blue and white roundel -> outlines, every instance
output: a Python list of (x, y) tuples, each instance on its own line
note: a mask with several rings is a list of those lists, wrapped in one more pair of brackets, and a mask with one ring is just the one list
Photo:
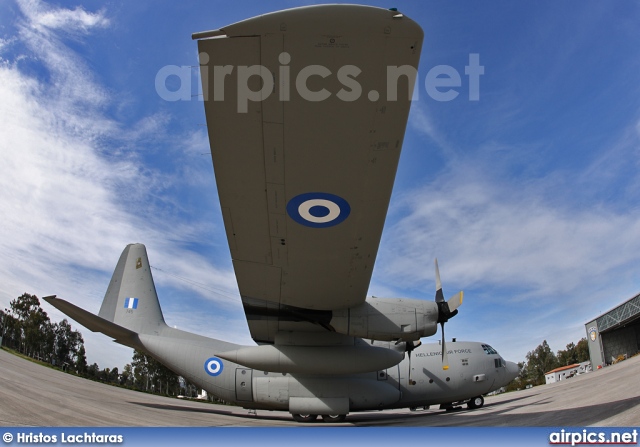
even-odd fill
[(204, 365), (204, 368), (207, 373), (212, 376), (217, 376), (222, 373), (223, 367), (223, 361), (215, 357), (207, 359)]
[(291, 199), (287, 205), (287, 212), (292, 219), (298, 223), (307, 226), (315, 228), (324, 228), (336, 225), (344, 221), (349, 215), (351, 210), (347, 201), (338, 196), (331, 194), (318, 192), (301, 194)]

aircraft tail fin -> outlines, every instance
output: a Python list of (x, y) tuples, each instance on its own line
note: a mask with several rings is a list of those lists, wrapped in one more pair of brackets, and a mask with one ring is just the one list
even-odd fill
[(123, 251), (114, 272), (98, 315), (103, 319), (134, 332), (144, 334), (153, 334), (157, 333), (166, 326), (160, 306), (152, 276), (145, 246), (141, 244), (130, 244)]
[(147, 352), (168, 366), (173, 365), (175, 371), (180, 370), (180, 365), (172, 362), (173, 355), (187, 345), (196, 344), (208, 353), (229, 351), (240, 348), (240, 346), (169, 327), (164, 320), (152, 276), (145, 246), (141, 244), (130, 244), (123, 251), (115, 269), (98, 315), (93, 314), (77, 306), (54, 295), (45, 297), (44, 300), (93, 332), (100, 332), (115, 339), (118, 343)]

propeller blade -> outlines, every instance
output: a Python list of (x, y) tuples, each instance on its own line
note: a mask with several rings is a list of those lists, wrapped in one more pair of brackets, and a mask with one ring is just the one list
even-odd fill
[(462, 303), (463, 301), (463, 291), (460, 291), (459, 293), (451, 297), (447, 302), (449, 309), (449, 311), (453, 313)]
[(413, 385), (414, 384), (411, 378), (411, 352), (409, 349), (408, 354), (408, 365), (409, 369), (408, 378), (408, 383), (409, 385)]
[(444, 298), (440, 276), (438, 262), (436, 257), (435, 262), (436, 294), (435, 299), (438, 309), (438, 318), (437, 322), (441, 324), (442, 332), (442, 356), (443, 370), (448, 370), (449, 368), (448, 355), (446, 347), (444, 327), (444, 323), (457, 314), (458, 312), (457, 308), (462, 304), (463, 298), (463, 293), (462, 291), (452, 297), (446, 302)]
[(443, 370), (447, 370), (449, 369), (448, 356), (445, 342), (444, 323), (445, 322), (441, 323), (442, 333), (442, 356)]
[(436, 286), (436, 290), (435, 301), (438, 302), (444, 302), (444, 297), (442, 289), (442, 285), (441, 283), (439, 270), (437, 258), (435, 260), (435, 272)]
[(408, 355), (409, 369), (408, 379), (409, 385), (414, 385), (418, 382), (413, 381), (411, 377), (411, 370), (412, 372), (411, 363), (411, 352), (422, 344), (421, 340), (416, 340), (418, 341), (410, 341), (406, 343), (406, 351)]

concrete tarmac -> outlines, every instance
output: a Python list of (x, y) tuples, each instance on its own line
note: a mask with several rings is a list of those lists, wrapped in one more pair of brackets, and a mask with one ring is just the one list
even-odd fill
[[(302, 426), (292, 420), (288, 412), (258, 410), (256, 415), (239, 407), (219, 405), (163, 397), (132, 391), (87, 380), (44, 367), (0, 350), (0, 426), (167, 426), (171, 427), (188, 426)], [(344, 425), (359, 426), (582, 426), (640, 426), (640, 355), (619, 364), (557, 383), (486, 398), (484, 407), (471, 411), (463, 407), (460, 411), (446, 412), (436, 408), (414, 412), (407, 409), (349, 414)], [(319, 419), (317, 423), (303, 425), (312, 426), (328, 426)]]

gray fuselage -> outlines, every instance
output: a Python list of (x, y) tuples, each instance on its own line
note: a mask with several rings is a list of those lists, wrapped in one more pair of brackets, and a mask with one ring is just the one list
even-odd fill
[[(180, 331), (168, 327), (158, 335), (139, 335), (142, 348), (188, 380), (223, 400), (254, 409), (290, 410), (291, 399), (348, 399), (349, 411), (360, 411), (433, 405), (464, 401), (487, 393), (506, 385), (518, 375), (518, 366), (512, 362), (506, 362), (491, 346), (478, 342), (448, 342), (449, 369), (444, 370), (442, 366), (440, 344), (423, 344), (411, 352), (411, 363), (408, 355), (397, 365), (385, 370), (351, 375), (316, 375), (267, 372), (253, 369), (216, 357), (215, 353), (239, 347), (234, 345)], [(409, 377), (409, 364), (412, 372)]]

